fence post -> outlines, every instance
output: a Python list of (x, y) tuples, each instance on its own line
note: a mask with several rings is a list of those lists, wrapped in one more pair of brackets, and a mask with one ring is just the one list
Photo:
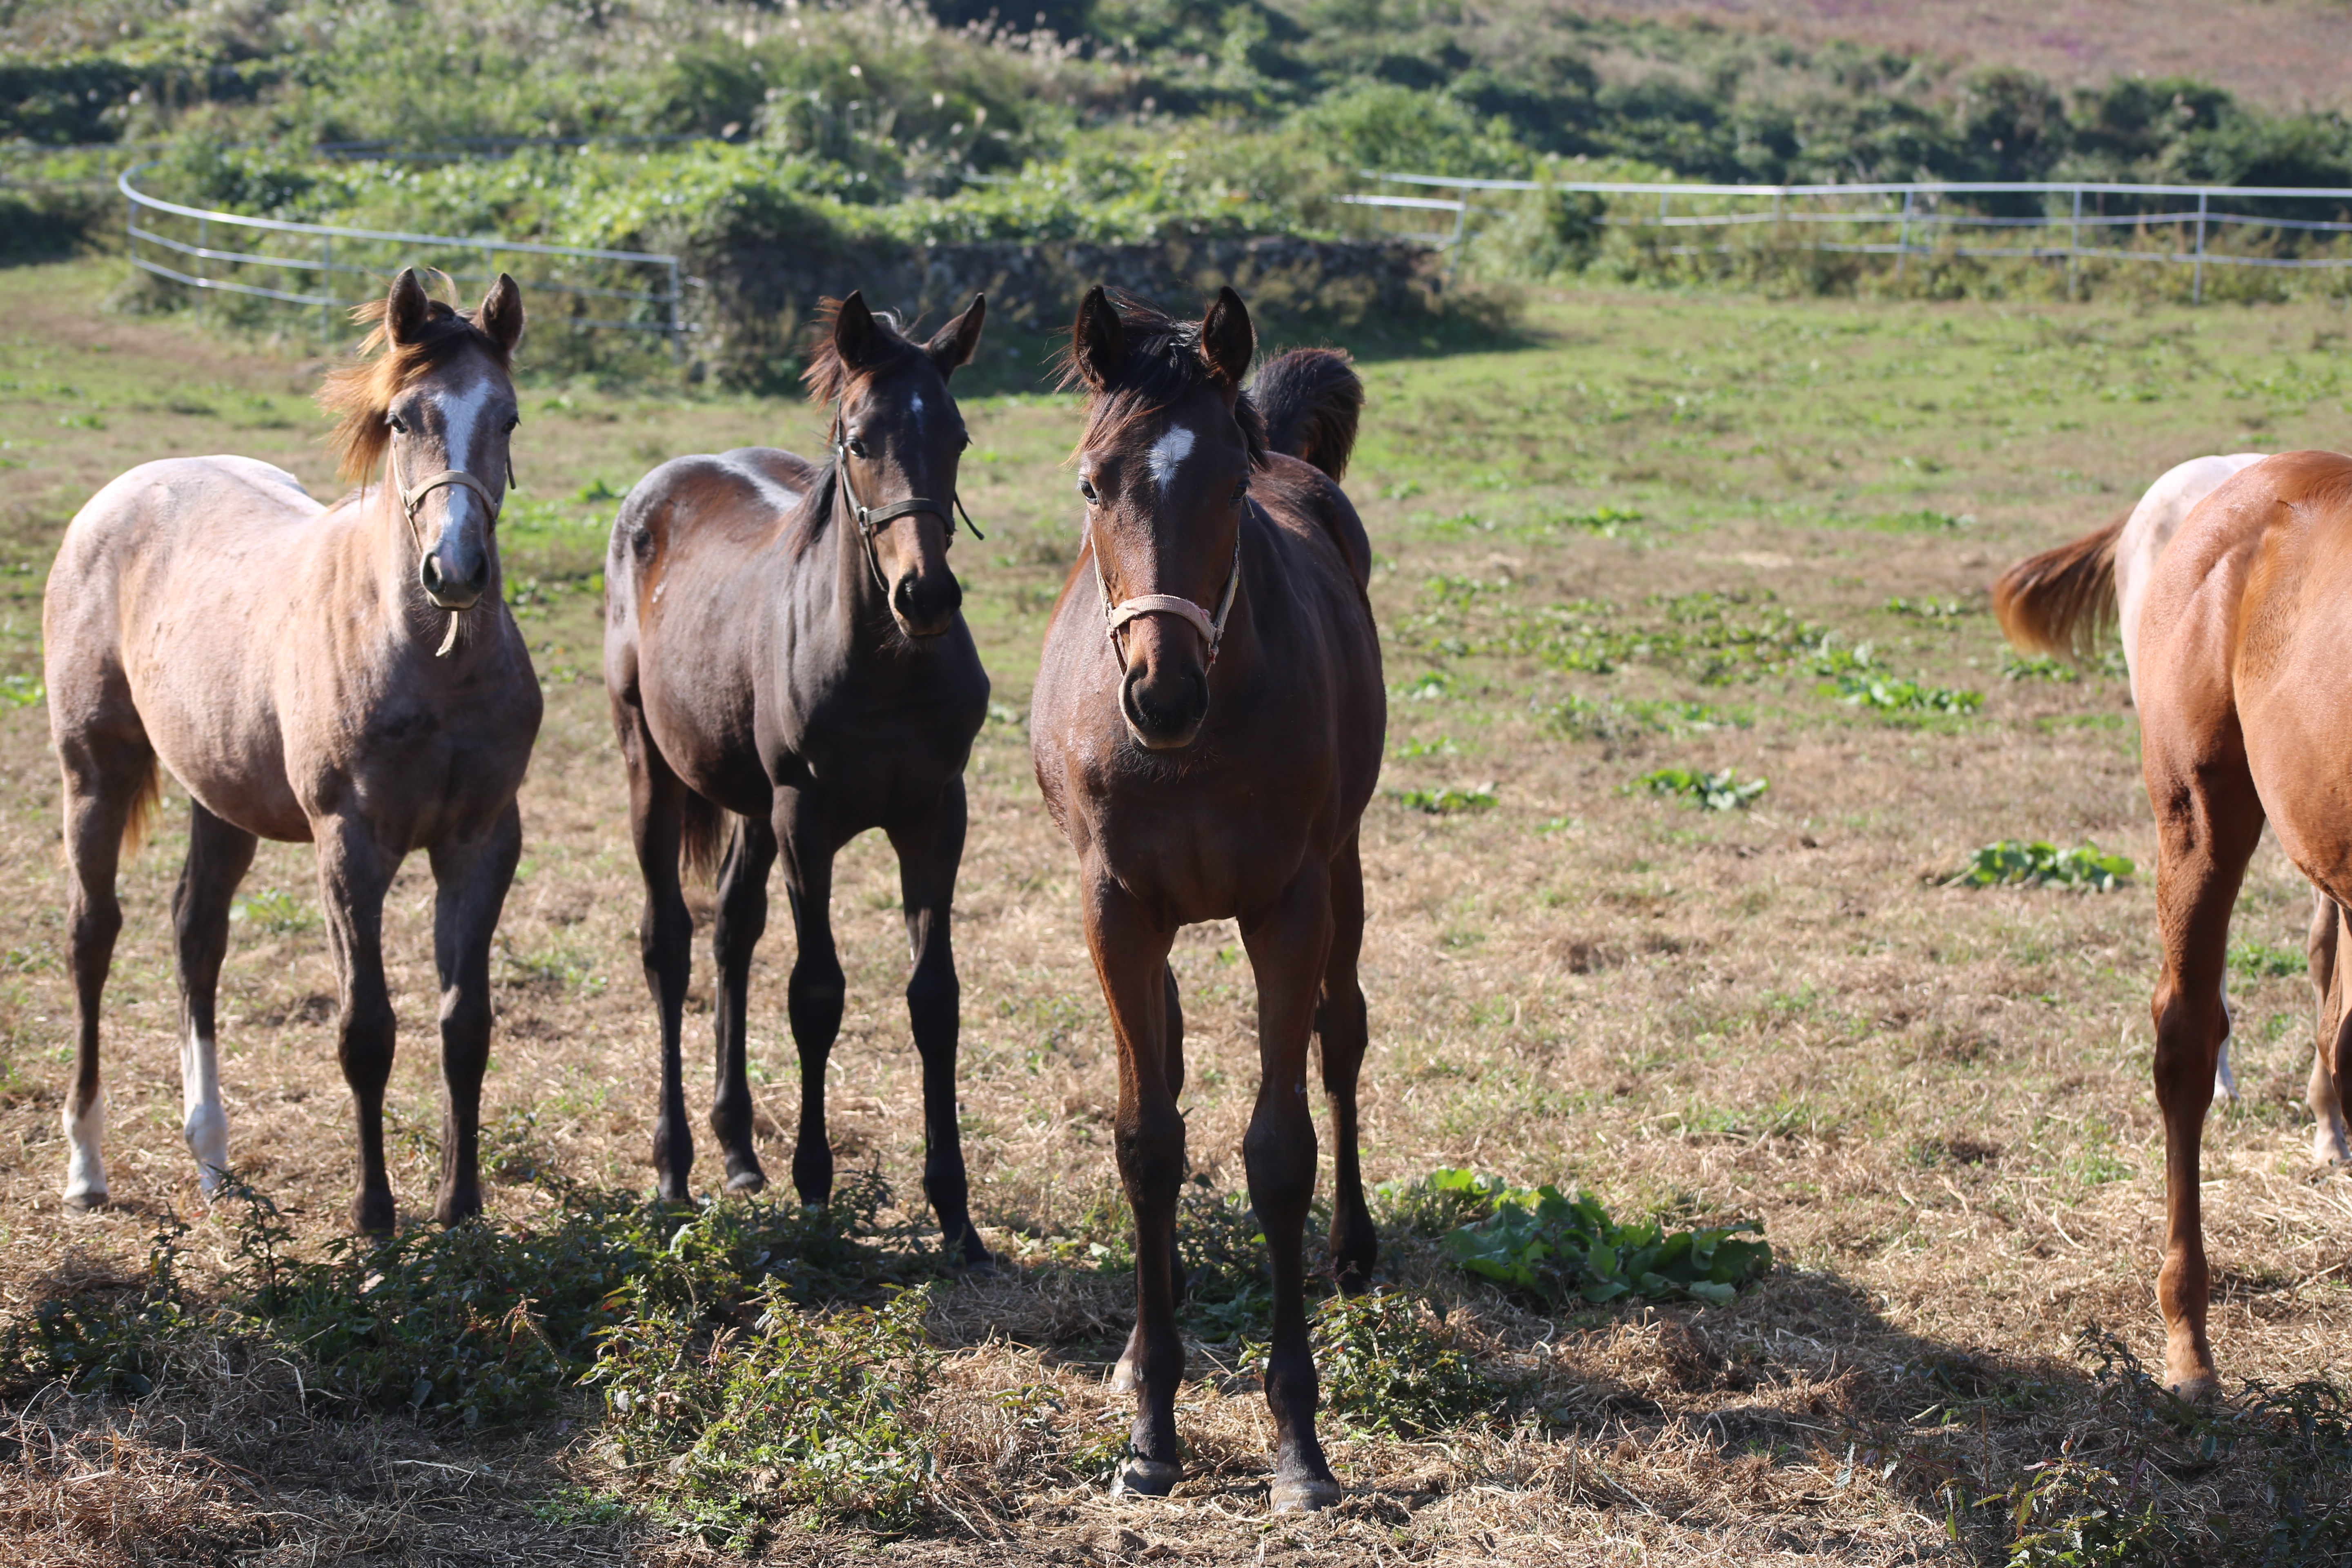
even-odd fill
[(209, 279), (208, 263), (202, 252), (209, 248), (209, 218), (198, 217), (198, 253), (194, 259), (199, 285), (196, 308), (200, 314), (203, 308), (202, 301), (206, 291), (201, 285)]
[(321, 234), (321, 296), (320, 324), (322, 355), (331, 355), (333, 332), (332, 323), (333, 301), (336, 293), (333, 279), (332, 236)]
[(1899, 283), (1904, 278), (1908, 251), (1908, 227), (1914, 206), (1915, 191), (1906, 187), (1898, 232), (1898, 248), (1896, 279)]
[(2200, 187), (2199, 195), (2192, 304), (2201, 304), (2202, 279), (2205, 253), (2208, 204), (2209, 193)]
[(668, 331), (674, 363), (683, 363), (683, 326), (681, 313), (681, 286), (678, 262), (674, 257), (667, 265), (668, 292), (667, 303), (668, 322)]
[(2083, 193), (2079, 184), (2073, 189), (2067, 274), (2067, 289), (2069, 301), (2077, 300), (2077, 259), (2080, 251), (2079, 230)]

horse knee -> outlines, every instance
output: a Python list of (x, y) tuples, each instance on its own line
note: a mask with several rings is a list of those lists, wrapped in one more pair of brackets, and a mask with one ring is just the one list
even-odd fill
[(1244, 1159), (1251, 1196), (1261, 1215), (1271, 1220), (1295, 1212), (1302, 1216), (1312, 1194), (1316, 1178), (1317, 1140), (1302, 1098), (1296, 1115), (1270, 1114), (1265, 1108), (1255, 1117), (1244, 1139)]
[(1131, 1127), (1122, 1126), (1114, 1139), (1116, 1162), (1132, 1202), (1139, 1205), (1148, 1202), (1173, 1204), (1183, 1177), (1185, 1160), (1183, 1122), (1172, 1104), (1139, 1110)]
[(961, 984), (953, 970), (944, 964), (929, 968), (919, 968), (907, 988), (906, 998), (912, 1026), (919, 1047), (939, 1030), (953, 1030), (960, 1021)]

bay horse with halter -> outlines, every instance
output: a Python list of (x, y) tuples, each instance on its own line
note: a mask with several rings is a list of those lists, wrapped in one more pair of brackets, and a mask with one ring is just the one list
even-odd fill
[(1163, 1496), (1182, 1475), (1173, 1406), (1185, 1360), (1175, 1321), (1174, 1211), (1184, 1166), (1182, 1016), (1169, 955), (1180, 925), (1236, 918), (1256, 977), (1261, 1084), (1244, 1148), (1250, 1194), (1268, 1243), (1276, 1299), (1265, 1386), (1279, 1446), (1270, 1500), (1276, 1510), (1321, 1509), (1340, 1495), (1314, 1431), (1318, 1392), (1303, 1307), (1303, 1230), (1316, 1179), (1317, 1143), (1307, 1080), (1310, 1039), (1318, 1035), (1337, 1145), (1330, 1263), (1344, 1287), (1361, 1289), (1377, 1256), (1358, 1163), (1357, 1079), (1368, 1037), (1357, 972), (1364, 914), (1358, 833), (1381, 763), (1385, 712), (1379, 642), (1366, 592), (1371, 557), (1363, 524), (1337, 483), (1350, 453), (1364, 393), (1344, 354), (1303, 350), (1276, 360), (1244, 390), (1255, 332), (1240, 297), (1224, 289), (1200, 322), (1181, 322), (1095, 288), (1083, 300), (1073, 331), (1066, 379), (1088, 392), (1087, 424), (1075, 459), (1085, 510), (1084, 543), (1050, 621), (1031, 717), (1034, 764), (1048, 809), (1078, 854), (1086, 937), (1110, 1013), (1119, 1059), (1115, 1156), (1137, 1223), (1138, 1317), (1116, 1377), (1140, 1395), (1118, 1489)]
[(950, 1248), (974, 1266), (989, 1258), (971, 1223), (954, 1089), (961, 1004), (949, 921), (968, 818), (962, 772), (986, 713), (989, 683), (961, 612), (961, 588), (947, 563), (965, 427), (947, 381), (974, 353), (985, 315), (982, 298), (925, 342), (912, 342), (854, 292), (835, 307), (804, 378), (816, 402), (835, 406), (826, 462), (766, 447), (672, 459), (634, 487), (614, 524), (607, 566), (606, 686), (629, 778), (631, 830), (646, 889), (641, 949), (662, 1032), (662, 1083), (652, 1151), (663, 1198), (686, 1198), (694, 1149), (681, 1088), (680, 1035), (692, 936), (680, 877), (718, 858), (722, 812), (733, 819), (716, 889), (716, 1090), (709, 1121), (725, 1158), (729, 1192), (759, 1191), (766, 1180), (755, 1150), (746, 1059), (746, 993), (751, 955), (766, 925), (768, 877), (780, 854), (799, 944), (788, 984), (788, 1020), (800, 1057), (802, 1097), (793, 1180), (803, 1203), (828, 1202), (835, 1167), (825, 1129), (825, 1070), (843, 1016), (845, 988), (828, 912), (835, 855), (859, 832), (881, 826), (896, 850), (914, 970), (906, 995), (923, 1078), (927, 1189)]
[(2352, 641), (2352, 458), (2305, 450), (2265, 458), (2202, 458), (2205, 492), (2155, 547), (2161, 517), (2134, 532), (2138, 514), (2011, 569), (1995, 590), (2003, 627), (2019, 646), (2055, 650), (2069, 646), (2120, 597), (2135, 698), (2140, 709), (2144, 775), (2158, 833), (2157, 903), (2163, 966), (2151, 1004), (2156, 1037), (2154, 1079), (2166, 1137), (2167, 1237), (2158, 1297), (2167, 1324), (2166, 1382), (2187, 1395), (2209, 1395), (2220, 1387), (2207, 1331), (2210, 1276), (2201, 1231), (2201, 1126), (2224, 1061), (2230, 1018), (2224, 992), (2229, 921), (2243, 876), (2266, 821), (2317, 896), (2308, 942), (2320, 1036), (2310, 1088), (2318, 1158), (2345, 1158), (2343, 1087), (2352, 1068), (2352, 1008), (2347, 1008), (2347, 909), (2352, 909), (2352, 801), (2341, 781), (2352, 755), (2352, 690), (2341, 653)]
[[(47, 582), (43, 625), (52, 735), (61, 765), (79, 1058), (63, 1114), (70, 1149), (65, 1203), (82, 1209), (105, 1202), (99, 1006), (121, 917), (114, 886), (120, 856), (141, 839), (167, 767), (192, 796), (189, 849), (174, 898), (185, 1135), (210, 1198), (230, 1159), (216, 1065), (215, 1003), (234, 896), (261, 838), (316, 844), (321, 903), (339, 981), (338, 1053), (356, 1109), (360, 1179), (352, 1217), (362, 1231), (389, 1231), (395, 1215), (383, 1151), (383, 1104), (395, 1039), (381, 948), (383, 900), (404, 856), (425, 850), (436, 882), (435, 943), (446, 1104), (436, 1217), (451, 1222), (478, 1213), (478, 1098), (490, 1045), (489, 943), (520, 851), (518, 793), (541, 716), (541, 696), (523, 640), (504, 605), (494, 528), (509, 480), (517, 405), (509, 367), (525, 322), (519, 289), (503, 274), (471, 313), (431, 299), (405, 268), (383, 300), (354, 313), (376, 323), (362, 352), (379, 354), (332, 373), (321, 391), (344, 477), (362, 488), (326, 509), (285, 471), (239, 456), (145, 463), (108, 484), (72, 520)], [(382, 461), (388, 481), (366, 485)]]

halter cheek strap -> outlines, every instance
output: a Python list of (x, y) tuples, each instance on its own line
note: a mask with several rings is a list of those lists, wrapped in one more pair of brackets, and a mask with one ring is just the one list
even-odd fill
[(859, 499), (848, 469), (847, 438), (840, 420), (836, 419), (830, 448), (845, 501), (861, 534), (864, 552), (874, 579), (887, 601), (889, 588), (881, 573), (875, 543), (877, 533), (885, 525), (899, 517), (927, 514), (940, 518), (950, 542), (956, 531), (956, 513), (960, 512), (976, 540), (986, 538), (962, 504), (959, 494), (953, 495), (945, 505), (932, 499), (913, 498), (879, 507), (868, 507)]
[(1193, 601), (1173, 595), (1148, 594), (1114, 603), (1102, 570), (1100, 550), (1094, 552), (1095, 572), (1103, 598), (1108, 633), (1116, 658), (1123, 671), (1128, 664), (1117, 633), (1129, 622), (1150, 614), (1174, 615), (1194, 627), (1207, 647), (1207, 666), (1213, 668), (1223, 630), (1236, 597), (1240, 577), (1240, 541), (1237, 532), (1233, 563), (1216, 610), (1213, 614)]

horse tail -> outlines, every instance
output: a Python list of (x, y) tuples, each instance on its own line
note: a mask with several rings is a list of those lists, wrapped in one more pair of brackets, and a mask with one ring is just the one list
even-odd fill
[(720, 860), (725, 815), (719, 806), (690, 788), (685, 790), (680, 826), (680, 867), (684, 879), (707, 883), (714, 879)]
[(1365, 388), (1345, 351), (1299, 348), (1263, 364), (1250, 384), (1249, 395), (1264, 419), (1269, 447), (1308, 462), (1336, 481), (1341, 479), (1351, 456), (1365, 396)]
[(126, 815), (121, 840), (121, 858), (126, 861), (133, 858), (143, 846), (155, 815), (161, 806), (163, 795), (162, 775), (157, 759), (151, 753), (134, 787)]
[(2078, 657), (2087, 654), (2101, 631), (2114, 624), (2117, 612), (2115, 564), (2117, 542), (2133, 511), (2126, 508), (2100, 529), (2075, 541), (2030, 557), (2009, 568), (1992, 586), (1993, 607), (2000, 625), (2011, 645), (2024, 652)]

